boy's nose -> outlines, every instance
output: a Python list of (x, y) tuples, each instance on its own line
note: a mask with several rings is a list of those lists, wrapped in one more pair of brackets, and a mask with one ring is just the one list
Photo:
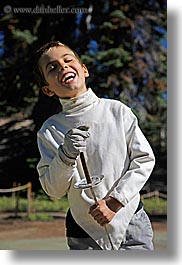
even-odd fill
[(67, 68), (68, 68), (67, 64), (63, 64), (61, 65), (60, 66), (58, 72), (59, 70), (59, 72)]

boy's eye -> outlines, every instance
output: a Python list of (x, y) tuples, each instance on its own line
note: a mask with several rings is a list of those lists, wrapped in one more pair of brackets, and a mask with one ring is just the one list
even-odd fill
[(70, 58), (66, 58), (65, 61), (67, 63), (72, 61), (74, 59)]
[(50, 65), (49, 68), (49, 72), (50, 72), (57, 68), (57, 65)]

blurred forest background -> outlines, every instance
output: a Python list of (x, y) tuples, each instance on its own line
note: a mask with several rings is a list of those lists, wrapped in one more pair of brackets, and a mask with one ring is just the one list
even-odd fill
[[(75, 49), (89, 69), (90, 75), (87, 83), (99, 97), (112, 98), (122, 101), (132, 108), (139, 119), (139, 124), (150, 143), (156, 156), (156, 166), (145, 188), (147, 191), (158, 190), (166, 193), (167, 177), (167, 143), (166, 134), (167, 90), (166, 86), (167, 50), (166, 38), (167, 32), (167, 0), (112, 0), (46, 1), (17, 1), (1, 1), (0, 20), (0, 150), (0, 188), (11, 188), (14, 182), (25, 184), (29, 181), (33, 183), (33, 190), (37, 192), (40, 188), (36, 167), (39, 157), (36, 139), (37, 132), (44, 121), (51, 115), (61, 110), (61, 107), (57, 101), (42, 94), (37, 85), (33, 73), (33, 61), (36, 49), (50, 40), (58, 40)], [(30, 13), (20, 9), (18, 14), (16, 8), (44, 8), (49, 7), (54, 8), (66, 8), (71, 12), (49, 13), (44, 12)]]

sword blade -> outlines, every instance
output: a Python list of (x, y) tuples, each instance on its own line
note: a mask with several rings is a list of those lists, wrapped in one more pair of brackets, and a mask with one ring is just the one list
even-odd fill
[[(92, 184), (92, 182), (88, 168), (86, 162), (85, 157), (83, 152), (81, 152), (80, 155), (80, 157), (82, 165), (85, 175), (86, 179), (88, 184)], [(114, 247), (110, 236), (106, 226), (104, 226), (105, 230), (106, 233), (109, 241), (111, 245), (112, 250), (114, 250)], [(96, 205), (98, 205), (98, 201), (95, 194), (93, 187), (90, 187), (91, 192), (94, 199)]]

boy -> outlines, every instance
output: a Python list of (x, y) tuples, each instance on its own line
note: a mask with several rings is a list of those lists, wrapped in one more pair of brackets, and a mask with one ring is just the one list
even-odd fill
[[(45, 94), (49, 96), (57, 96), (62, 104), (63, 111), (50, 117), (43, 125), (38, 134), (38, 145), (41, 157), (37, 167), (41, 184), (46, 193), (51, 196), (60, 197), (67, 193), (70, 208), (66, 216), (67, 239), (69, 248), (74, 250), (79, 249), (101, 249), (108, 250), (113, 249), (111, 245), (104, 227), (106, 227), (114, 248), (118, 250), (133, 249), (153, 249), (152, 238), (153, 234), (150, 222), (141, 204), (139, 192), (147, 181), (154, 167), (155, 159), (151, 148), (138, 126), (136, 118), (129, 108), (119, 101), (98, 98), (91, 89), (86, 87), (85, 80), (89, 75), (88, 69), (80, 60), (77, 54), (67, 46), (57, 41), (52, 41), (39, 49), (37, 53), (37, 64), (35, 72), (39, 85)], [(80, 152), (84, 152), (88, 167), (91, 175), (104, 175), (103, 180), (94, 189), (98, 202), (97, 206), (94, 202), (90, 189), (75, 189), (74, 184), (85, 177), (80, 162)]]

